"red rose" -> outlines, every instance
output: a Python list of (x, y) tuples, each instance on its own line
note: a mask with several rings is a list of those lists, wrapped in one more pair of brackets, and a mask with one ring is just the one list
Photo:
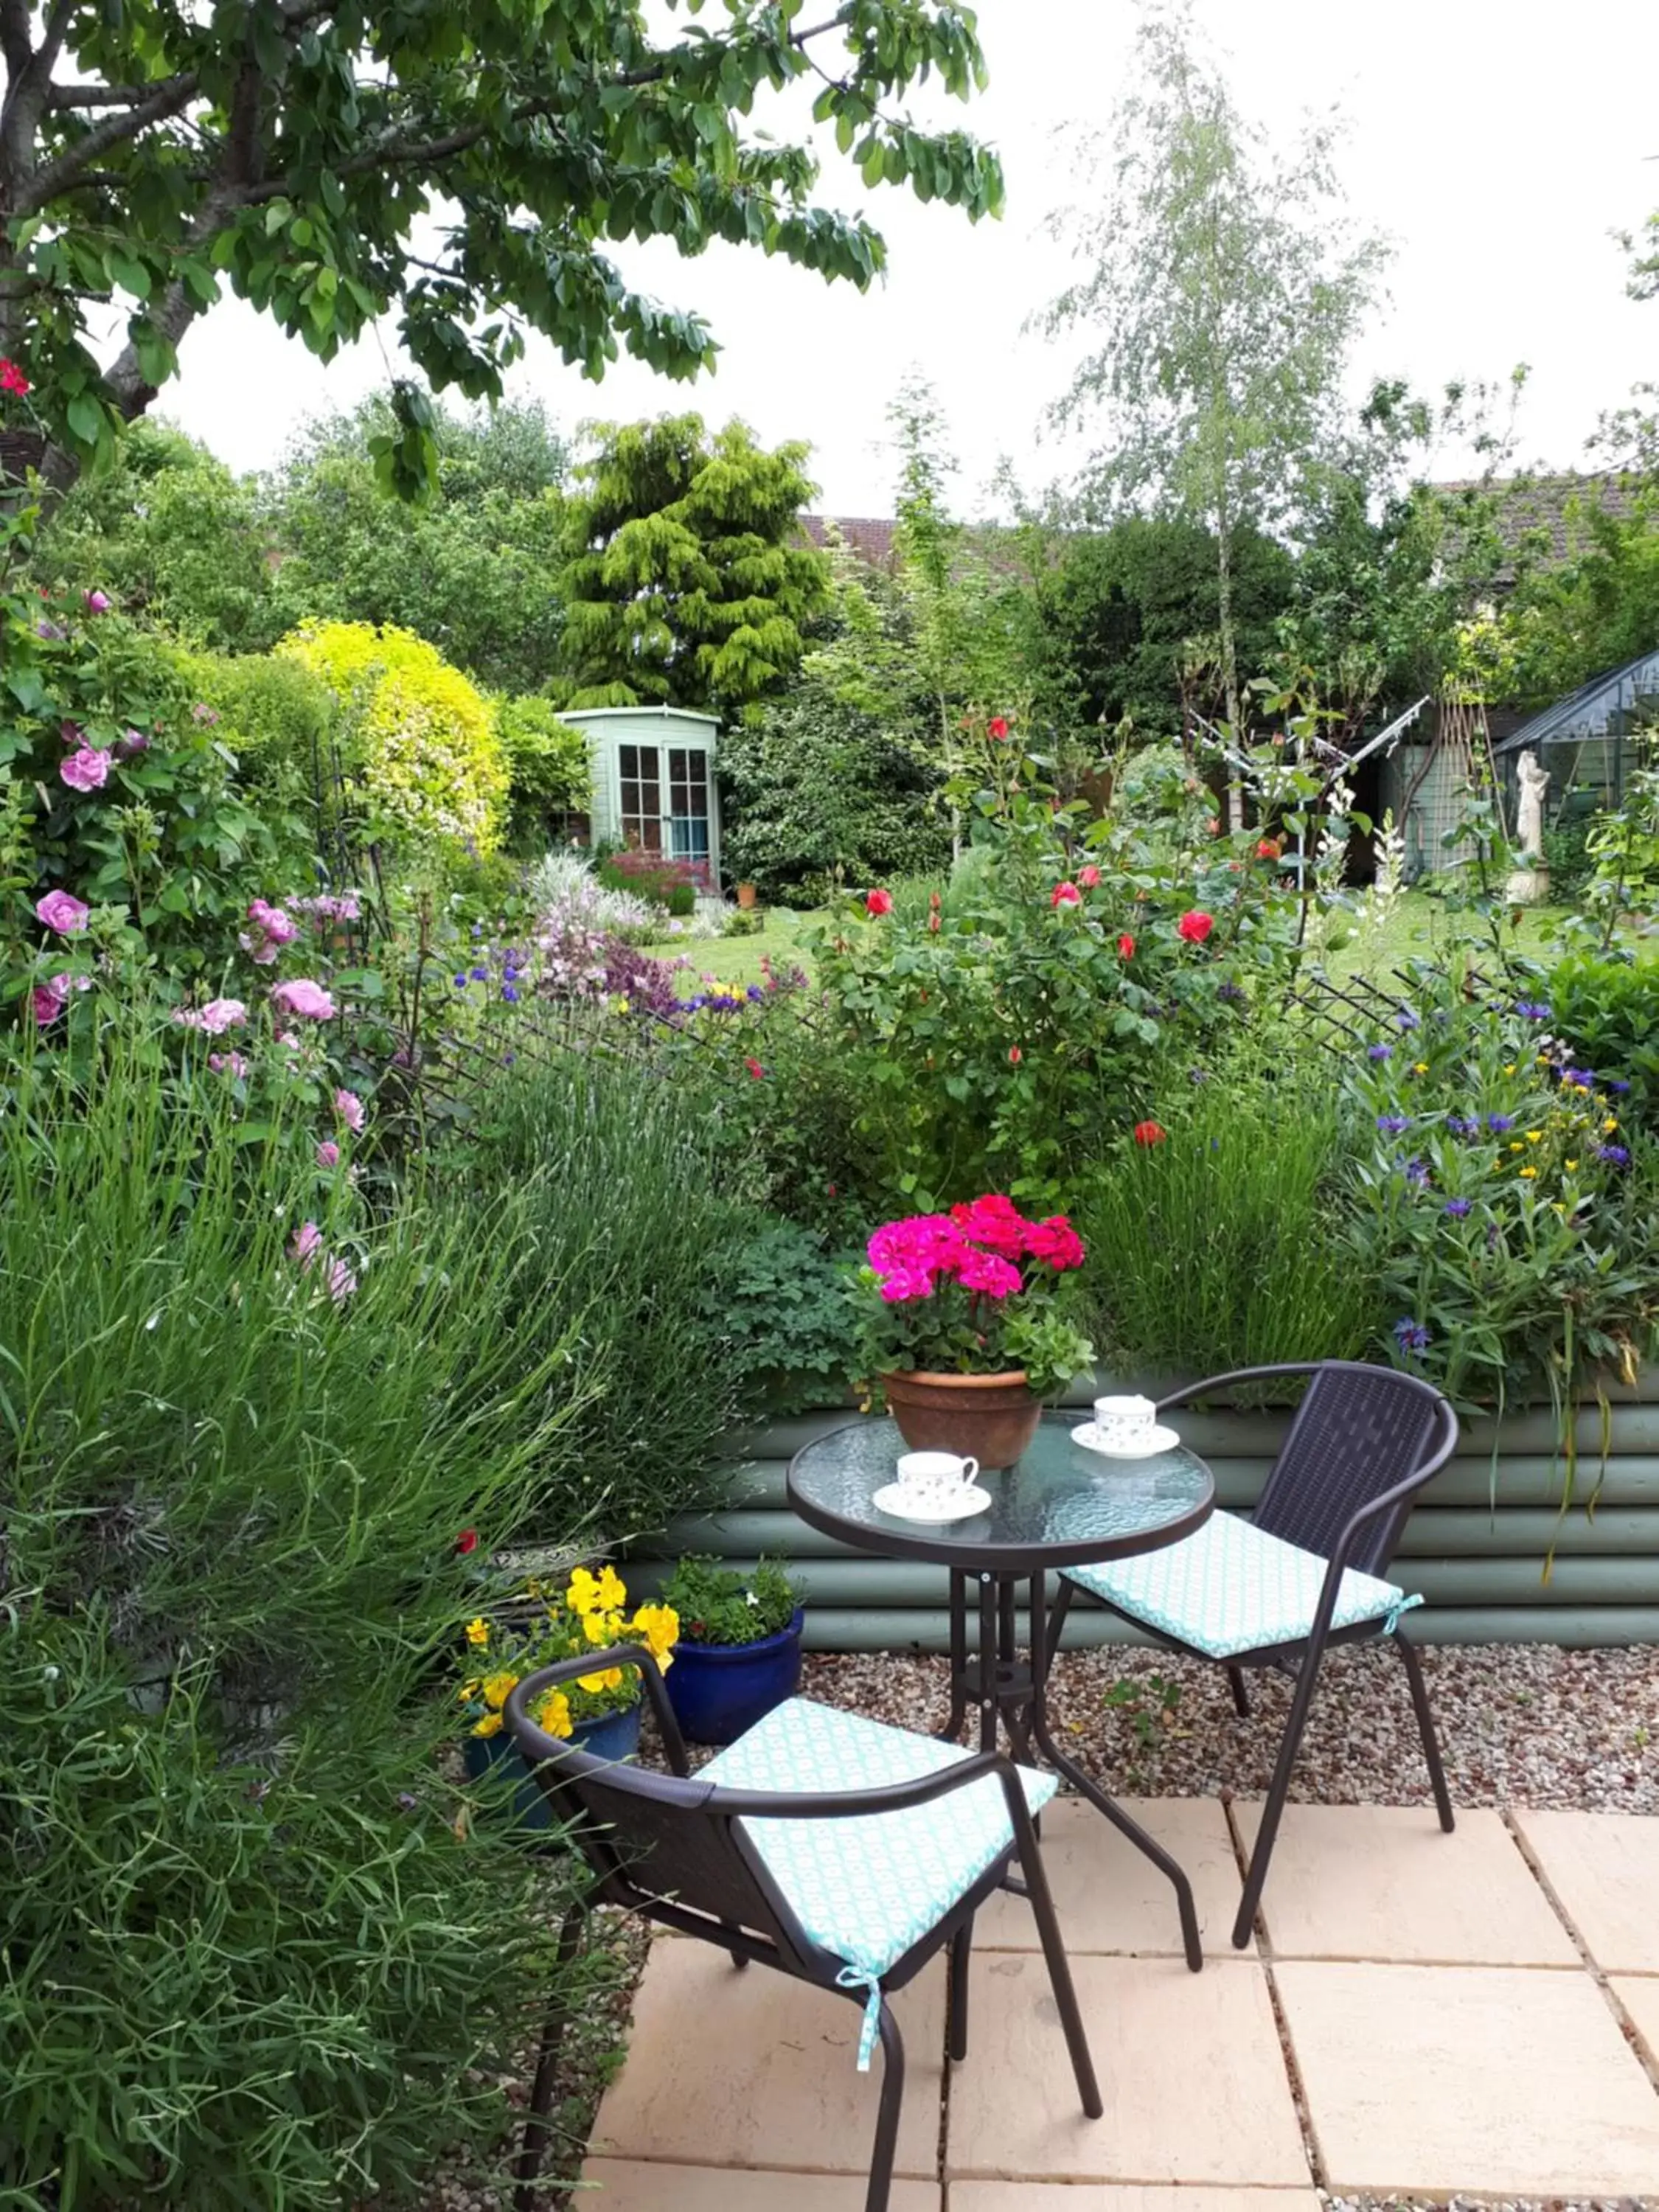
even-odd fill
[(1214, 927), (1212, 915), (1200, 910), (1189, 910), (1180, 918), (1176, 926), (1176, 933), (1182, 940), (1200, 945), (1206, 941)]
[(746, 1056), (744, 1064), (750, 1077), (757, 1080), (764, 1078), (765, 1071), (763, 1066), (759, 1060), (752, 1056)]
[(1092, 889), (1097, 886), (1101, 879), (1101, 872), (1098, 867), (1091, 863), (1080, 870), (1077, 879), (1079, 885), (1085, 889)]
[(865, 902), (867, 913), (872, 916), (882, 916), (890, 912), (893, 902), (890, 891), (883, 888), (876, 888), (869, 891)]
[(1269, 838), (1259, 841), (1256, 849), (1256, 858), (1266, 860), (1276, 860), (1281, 856), (1282, 846), (1279, 840)]
[(1051, 896), (1051, 906), (1055, 908), (1064, 906), (1078, 905), (1081, 903), (1081, 894), (1076, 884), (1069, 881), (1064, 881), (1056, 885)]
[(1011, 1065), (1018, 1066), (1023, 1057), (1021, 1049), (1017, 1044), (1010, 1048), (1008, 1054), (1008, 1059)]
[(0, 392), (21, 396), (26, 396), (31, 388), (30, 381), (16, 364), (9, 359), (0, 359)]
[(1117, 939), (1117, 949), (1121, 957), (1127, 961), (1133, 957), (1135, 950), (1135, 940), (1133, 935), (1125, 932)]
[(1144, 1147), (1151, 1147), (1165, 1140), (1168, 1133), (1155, 1120), (1146, 1120), (1135, 1124), (1133, 1133), (1136, 1143)]
[(454, 1548), (457, 1554), (463, 1556), (470, 1555), (477, 1548), (478, 1538), (475, 1528), (466, 1528), (457, 1538)]
[(990, 719), (988, 724), (988, 735), (994, 740), (1001, 741), (1009, 736), (1009, 724), (1005, 717), (996, 716)]

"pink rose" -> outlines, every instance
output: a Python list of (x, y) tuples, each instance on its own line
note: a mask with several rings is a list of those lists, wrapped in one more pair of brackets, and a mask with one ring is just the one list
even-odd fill
[(248, 1011), (244, 1001), (228, 998), (211, 1000), (202, 1010), (200, 1027), (209, 1035), (220, 1036), (229, 1028), (246, 1024)]
[(1208, 914), (1200, 910), (1190, 910), (1181, 916), (1176, 925), (1176, 933), (1182, 940), (1197, 945), (1203, 945), (1213, 928), (1213, 918)]
[(35, 914), (42, 924), (58, 933), (67, 936), (85, 930), (89, 913), (88, 907), (61, 888), (50, 893), (36, 902)]
[(111, 761), (110, 752), (84, 745), (61, 763), (59, 773), (65, 784), (84, 793), (103, 787), (108, 776)]
[(1077, 880), (1080, 887), (1086, 890), (1097, 888), (1101, 880), (1101, 872), (1097, 866), (1090, 864), (1079, 870)]
[(891, 893), (887, 889), (878, 887), (869, 891), (865, 902), (867, 914), (873, 917), (880, 917), (890, 912), (893, 903)]
[(1060, 883), (1055, 886), (1051, 895), (1051, 906), (1056, 909), (1063, 906), (1078, 905), (1081, 903), (1082, 895), (1074, 883), (1068, 880)]
[(362, 1099), (350, 1091), (343, 1088), (336, 1091), (332, 1098), (335, 1110), (347, 1127), (355, 1133), (361, 1133), (365, 1124), (365, 1110)]
[(234, 1079), (239, 1079), (245, 1077), (248, 1072), (249, 1061), (239, 1052), (234, 1050), (227, 1054), (214, 1053), (209, 1055), (208, 1066), (212, 1072), (228, 1073)]
[(35, 987), (32, 995), (33, 1009), (36, 1023), (44, 1025), (55, 1020), (62, 1012), (67, 994), (60, 994), (53, 984)]
[(339, 1145), (332, 1139), (326, 1139), (319, 1143), (316, 1148), (316, 1161), (319, 1168), (331, 1170), (338, 1165), (341, 1155)]
[(298, 933), (298, 926), (283, 908), (257, 896), (248, 906), (248, 917), (254, 929), (239, 935), (239, 943), (256, 964), (268, 965), (276, 963), (281, 947), (293, 941)]
[(335, 1003), (326, 990), (313, 979), (299, 978), (282, 982), (274, 987), (270, 994), (273, 1005), (279, 1013), (318, 1021), (334, 1018), (337, 1011)]

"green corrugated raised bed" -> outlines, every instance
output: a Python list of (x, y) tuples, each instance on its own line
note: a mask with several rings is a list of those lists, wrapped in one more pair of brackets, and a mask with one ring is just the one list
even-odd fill
[[(1578, 1646), (1659, 1641), (1659, 1370), (1644, 1370), (1636, 1386), (1611, 1385), (1605, 1462), (1601, 1410), (1593, 1402), (1576, 1418), (1577, 1463), (1571, 1501), (1562, 1506), (1567, 1469), (1548, 1408), (1516, 1409), (1498, 1427), (1490, 1419), (1466, 1423), (1456, 1456), (1430, 1487), (1407, 1527), (1394, 1570), (1397, 1579), (1427, 1601), (1407, 1618), (1417, 1640), (1455, 1643), (1544, 1641)], [(706, 1511), (681, 1517), (661, 1541), (639, 1547), (633, 1577), (642, 1594), (655, 1588), (663, 1562), (686, 1551), (710, 1552), (741, 1565), (765, 1553), (792, 1558), (807, 1587), (806, 1644), (817, 1650), (943, 1650), (946, 1638), (944, 1571), (860, 1553), (808, 1529), (787, 1510), (785, 1483), (788, 1459), (805, 1442), (857, 1415), (847, 1406), (782, 1420), (734, 1437), (724, 1492)], [(1182, 1437), (1212, 1464), (1222, 1505), (1245, 1510), (1254, 1503), (1285, 1423), (1283, 1414), (1213, 1407), (1177, 1416)], [(1125, 1626), (1098, 1611), (1073, 1613), (1068, 1644), (1135, 1640)], [(1067, 1403), (1083, 1405), (1114, 1382), (1104, 1377), (1068, 1393)]]

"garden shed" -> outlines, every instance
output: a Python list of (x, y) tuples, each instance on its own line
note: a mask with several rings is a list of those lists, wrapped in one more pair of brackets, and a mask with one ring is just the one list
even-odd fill
[(1547, 825), (1620, 805), (1632, 769), (1643, 764), (1644, 732), (1650, 743), (1659, 731), (1659, 646), (1653, 650), (1594, 678), (1505, 736), (1495, 749), (1510, 819), (1513, 823), (1516, 766), (1522, 753), (1533, 750), (1552, 780), (1544, 805)]
[(587, 736), (592, 756), (593, 784), (590, 818), (592, 838), (689, 864), (706, 889), (718, 889), (720, 882), (720, 821), (715, 774), (718, 718), (699, 713), (659, 705), (569, 710), (560, 718)]

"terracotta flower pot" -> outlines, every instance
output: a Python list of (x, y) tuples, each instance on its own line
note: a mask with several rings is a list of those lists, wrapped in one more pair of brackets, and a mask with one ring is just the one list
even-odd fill
[(1041, 1417), (1041, 1402), (1030, 1389), (1024, 1370), (973, 1376), (920, 1370), (889, 1373), (880, 1378), (891, 1413), (906, 1443), (913, 1449), (939, 1449), (975, 1457), (984, 1469), (1012, 1466), (1030, 1445)]
[(745, 910), (753, 909), (757, 902), (757, 887), (754, 883), (739, 883), (737, 888), (737, 902), (739, 908)]

